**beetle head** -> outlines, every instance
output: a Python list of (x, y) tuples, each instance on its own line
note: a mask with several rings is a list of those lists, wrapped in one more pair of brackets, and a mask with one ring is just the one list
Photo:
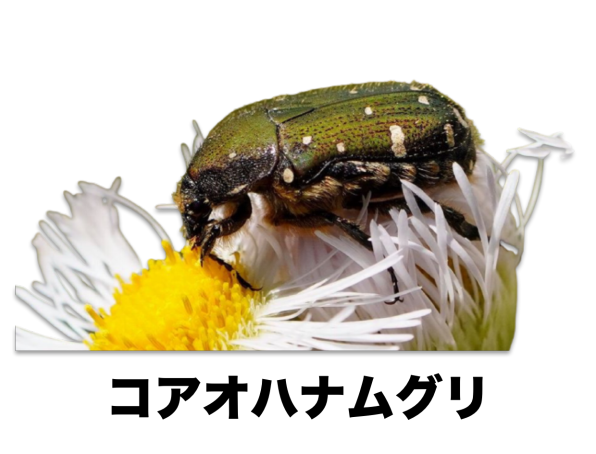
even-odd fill
[(277, 143), (276, 126), (268, 118), (264, 109), (248, 106), (230, 114), (213, 129), (193, 157), (188, 167), (187, 172), (180, 182), (174, 198), (182, 214), (185, 232), (187, 239), (200, 240), (208, 224), (210, 215), (213, 209), (225, 204), (238, 201), (248, 193), (258, 190), (266, 185), (277, 163)]
[(188, 239), (195, 238), (200, 239), (207, 224), (212, 211), (212, 207), (206, 195), (197, 192), (196, 182), (186, 173), (178, 185), (177, 191), (174, 195), (174, 199), (182, 215), (183, 227), (184, 236)]

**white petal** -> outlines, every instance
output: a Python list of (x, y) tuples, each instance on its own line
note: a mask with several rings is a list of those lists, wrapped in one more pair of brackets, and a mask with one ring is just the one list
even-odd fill
[(531, 146), (515, 149), (515, 151), (518, 155), (523, 156), (543, 159), (549, 156), (552, 151), (553, 151), (552, 147), (548, 146), (541, 146), (538, 143), (539, 146), (535, 147), (531, 147)]
[(471, 185), (468, 179), (460, 165), (454, 162), (453, 167), (454, 175), (471, 210), (473, 215), (473, 220), (478, 230), (485, 251), (488, 246), (488, 235), (484, 221), (484, 218), (480, 215), (479, 205)]
[(246, 348), (261, 349), (273, 349), (274, 345), (280, 348), (332, 350), (351, 350), (372, 348), (377, 349), (397, 349), (397, 344), (411, 340), (414, 336), (409, 333), (380, 333), (381, 330), (410, 328), (420, 325), (419, 318), (427, 315), (430, 311), (421, 311), (380, 319), (356, 321), (313, 322), (303, 321), (262, 321), (260, 326), (261, 334), (249, 339), (239, 339), (233, 343)]
[(181, 150), (183, 157), (186, 168), (187, 167), (189, 166), (192, 158), (192, 155), (189, 148), (186, 144), (182, 144), (181, 146)]
[(192, 157), (196, 153), (201, 146), (204, 141), (204, 137), (202, 132), (198, 124), (194, 119), (192, 123), (196, 134), (193, 142)]
[(73, 351), (86, 351), (89, 349), (81, 342), (76, 342), (53, 339), (33, 333), (17, 327), (15, 332), (16, 350), (19, 351), (58, 351), (62, 350)]
[(171, 203), (167, 203), (165, 204), (160, 204), (156, 205), (156, 209), (161, 210), (178, 210), (178, 206), (175, 204)]
[(72, 213), (71, 217), (53, 212), (47, 214), (53, 225), (44, 221), (39, 224), (41, 232), (34, 237), (33, 244), (37, 251), (39, 265), (44, 282), (34, 282), (32, 291), (17, 286), (15, 295), (38, 313), (69, 339), (80, 341), (88, 338), (88, 333), (96, 328), (84, 307), (88, 304), (97, 310), (101, 308), (107, 309), (114, 303), (113, 292), (118, 286), (115, 274), (126, 278), (142, 269), (136, 254), (120, 230), (117, 204), (127, 207), (147, 222), (160, 240), (169, 238), (156, 221), (142, 209), (118, 194), (121, 179), (116, 179), (110, 189), (83, 182), (79, 183), (82, 192), (75, 195), (65, 194)]
[(564, 149), (567, 154), (573, 153), (574, 150), (570, 144), (559, 137), (560, 134), (549, 135), (545, 135), (531, 131), (519, 128), (519, 131), (525, 135), (532, 139), (539, 144), (543, 144), (552, 147)]

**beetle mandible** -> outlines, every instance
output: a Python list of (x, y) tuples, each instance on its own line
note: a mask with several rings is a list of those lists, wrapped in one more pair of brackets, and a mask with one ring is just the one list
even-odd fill
[[(182, 215), (184, 234), (193, 246), (201, 248), (201, 262), (207, 255), (231, 269), (228, 265), (212, 253), (216, 241), (239, 230), (253, 213), (249, 193), (259, 193), (268, 209), (266, 221), (274, 225), (288, 225), (311, 229), (334, 225), (366, 248), (372, 249), (370, 238), (357, 224), (336, 214), (339, 209), (361, 209), (364, 196), (371, 194), (369, 210), (387, 210), (393, 207), (409, 210), (403, 197), (401, 180), (409, 181), (423, 188), (448, 183), (454, 180), (452, 166), (455, 161), (469, 174), (474, 168), (479, 135), (462, 108), (428, 84), (384, 82), (348, 85), (312, 90), (294, 95), (280, 96), (248, 105), (232, 112), (213, 128), (190, 162), (186, 173), (178, 184), (174, 199)], [(447, 221), (454, 230), (471, 240), (478, 239), (478, 230), (454, 209), (442, 205)], [(225, 205), (229, 214), (224, 220), (209, 220), (213, 209)], [(390, 268), (394, 291), (398, 291), (397, 279)], [(239, 282), (246, 287), (252, 287), (238, 275)]]

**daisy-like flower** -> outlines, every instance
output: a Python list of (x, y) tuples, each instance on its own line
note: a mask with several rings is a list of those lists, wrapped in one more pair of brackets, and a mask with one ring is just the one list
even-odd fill
[[(73, 216), (47, 213), (52, 224), (41, 221), (41, 231), (33, 240), (44, 282), (34, 282), (31, 291), (18, 286), (15, 294), (64, 335), (64, 340), (51, 339), (17, 328), (16, 345), (18, 350), (148, 350), (301, 349), (334, 350), (339, 349), (508, 350), (514, 336), (516, 304), (516, 267), (523, 251), (524, 231), (539, 194), (545, 158), (554, 147), (571, 154), (572, 148), (558, 136), (546, 136), (522, 130), (534, 143), (512, 150), (501, 165), (480, 149), (473, 174), (469, 177), (454, 163), (455, 183), (425, 191), (404, 180), (404, 195), (411, 214), (393, 209), (386, 218), (367, 219), (366, 208), (358, 216), (358, 223), (368, 226), (373, 245), (372, 252), (332, 230), (311, 232), (286, 231), (263, 222), (263, 207), (259, 197), (253, 194), (253, 215), (248, 223), (229, 240), (218, 245), (217, 255), (233, 265), (248, 281), (263, 286), (258, 292), (240, 286), (234, 273), (208, 258), (201, 267), (198, 253), (187, 246), (180, 253), (173, 250), (167, 233), (147, 212), (119, 194), (120, 178), (109, 188), (80, 182), (81, 194), (65, 194)], [(149, 261), (145, 270), (119, 227), (118, 206), (126, 207), (143, 219), (164, 247), (165, 259)], [(516, 193), (519, 173), (506, 171), (517, 155), (538, 158), (538, 169), (529, 204), (523, 211)], [(451, 230), (438, 202), (455, 208), (478, 227), (481, 241), (470, 241)], [(395, 296), (386, 270), (392, 266), (403, 291)], [(199, 148), (202, 138), (197, 124), (193, 151)], [(192, 154), (185, 145), (182, 150), (187, 164)], [(418, 206), (417, 198), (431, 209), (428, 214)], [(399, 295), (404, 302), (386, 304)]]

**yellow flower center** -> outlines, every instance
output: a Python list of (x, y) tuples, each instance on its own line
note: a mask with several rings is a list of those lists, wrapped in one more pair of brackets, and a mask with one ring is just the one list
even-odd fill
[(108, 313), (101, 308), (97, 314), (91, 306), (86, 307), (98, 330), (90, 335), (91, 341), (86, 343), (91, 350), (218, 350), (235, 348), (230, 342), (240, 335), (249, 335), (253, 328), (253, 305), (259, 294), (243, 287), (237, 283), (235, 277), (222, 266), (207, 257), (202, 267), (199, 260), (199, 251), (185, 247), (180, 254), (173, 250), (170, 244), (164, 241), (163, 246), (166, 253), (165, 260), (149, 261), (148, 269), (144, 269), (141, 274), (133, 274), (130, 283), (126, 283), (118, 276), (122, 289), (114, 291), (115, 303)]

